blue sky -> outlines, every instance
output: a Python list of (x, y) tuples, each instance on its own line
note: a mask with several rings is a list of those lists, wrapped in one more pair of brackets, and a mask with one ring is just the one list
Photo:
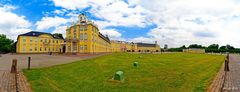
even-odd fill
[(138, 42), (147, 42), (152, 43), (156, 40), (162, 46), (167, 43), (171, 47), (177, 47), (182, 45), (197, 44), (208, 45), (214, 43), (222, 45), (230, 44), (240, 48), (240, 40), (238, 40), (238, 34), (240, 34), (240, 6), (239, 1), (235, 0), (170, 0), (122, 0), (49, 0), (0, 0), (0, 33), (5, 34), (12, 39), (16, 40), (17, 35), (33, 30), (52, 33), (62, 33), (64, 36), (66, 27), (71, 25), (71, 23), (77, 21), (77, 16), (81, 13), (85, 13), (91, 21), (97, 24), (101, 32), (105, 35), (109, 35), (111, 39), (118, 40)]

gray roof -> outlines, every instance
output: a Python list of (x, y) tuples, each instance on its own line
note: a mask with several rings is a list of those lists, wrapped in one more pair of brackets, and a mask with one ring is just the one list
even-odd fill
[(137, 43), (137, 46), (140, 47), (156, 47), (156, 44), (143, 43)]
[(20, 36), (30, 36), (37, 37), (43, 34), (46, 34), (51, 36), (56, 39), (65, 39), (56, 35), (51, 35), (53, 34), (42, 32), (32, 31), (24, 34), (17, 35)]
[(106, 37), (99, 32), (99, 37), (106, 41), (106, 42), (111, 43), (109, 38), (108, 37), (107, 35)]

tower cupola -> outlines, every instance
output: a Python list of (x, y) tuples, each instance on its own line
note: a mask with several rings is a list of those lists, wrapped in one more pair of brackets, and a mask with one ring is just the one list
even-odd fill
[(78, 16), (80, 24), (81, 23), (87, 23), (88, 19), (87, 21), (87, 16), (86, 15), (82, 13), (83, 14), (81, 14)]

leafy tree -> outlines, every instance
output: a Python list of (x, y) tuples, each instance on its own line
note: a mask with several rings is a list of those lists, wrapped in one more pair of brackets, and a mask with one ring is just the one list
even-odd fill
[(222, 46), (218, 49), (225, 50), (226, 50), (226, 46)]
[(191, 46), (190, 44), (188, 48), (206, 48), (201, 45), (195, 44), (191, 44)]
[(208, 49), (218, 49), (219, 47), (219, 45), (217, 44), (212, 44), (208, 46)]
[(186, 46), (184, 45), (179, 48), (183, 49), (186, 49)]
[(234, 46), (226, 45), (226, 49), (230, 50), (234, 50), (236, 48), (232, 47)]
[(10, 39), (7, 38), (6, 35), (2, 34), (0, 34), (0, 52), (3, 53), (7, 53), (13, 51), (13, 45), (14, 41)]

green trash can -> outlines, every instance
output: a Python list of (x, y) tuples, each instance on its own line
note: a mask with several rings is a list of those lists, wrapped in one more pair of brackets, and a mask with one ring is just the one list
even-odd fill
[(124, 71), (117, 71), (114, 76), (114, 80), (122, 81), (124, 79), (123, 72)]
[(138, 67), (139, 66), (138, 62), (134, 62), (133, 65), (134, 67)]

